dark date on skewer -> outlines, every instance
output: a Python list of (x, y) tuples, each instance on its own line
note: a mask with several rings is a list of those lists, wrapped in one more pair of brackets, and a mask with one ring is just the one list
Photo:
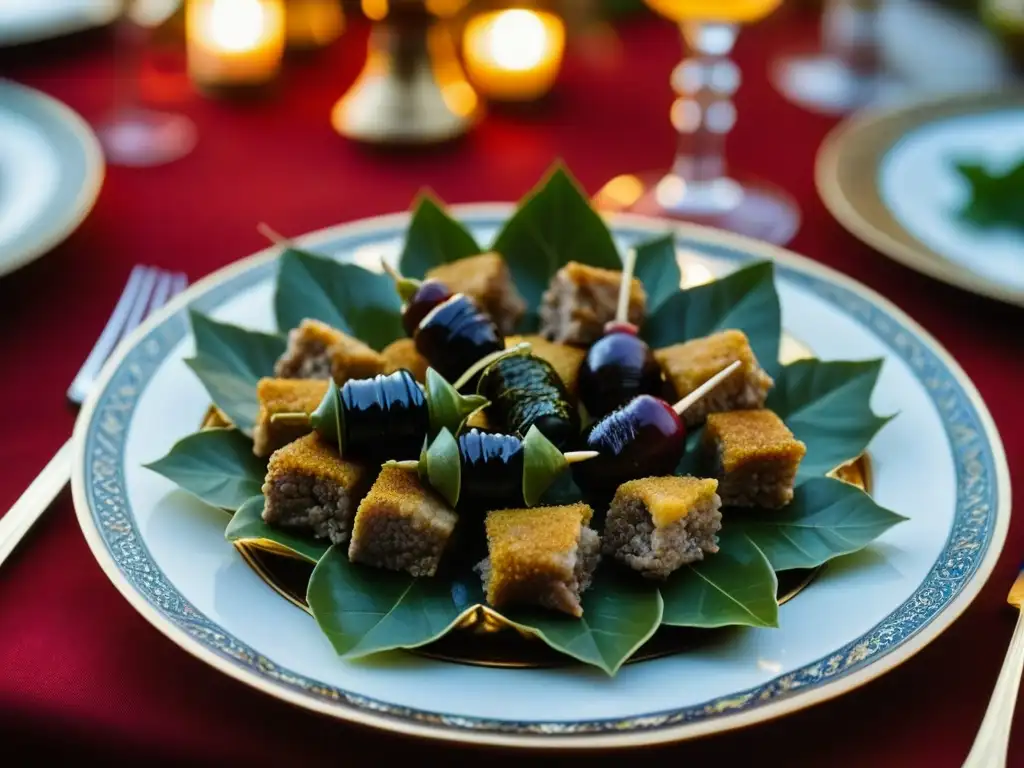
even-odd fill
[(550, 363), (534, 355), (516, 355), (497, 360), (486, 368), (480, 379), (477, 392), (490, 401), (488, 415), (503, 431), (524, 436), (535, 425), (558, 449), (564, 450), (577, 441), (580, 431), (579, 415), (561, 378)]
[(635, 397), (642, 394), (654, 395), (662, 390), (662, 374), (661, 369), (650, 348), (637, 334), (637, 327), (631, 323), (612, 322), (605, 327), (605, 335), (590, 348), (579, 370), (578, 383), (580, 400), (592, 417), (599, 418), (626, 404)]

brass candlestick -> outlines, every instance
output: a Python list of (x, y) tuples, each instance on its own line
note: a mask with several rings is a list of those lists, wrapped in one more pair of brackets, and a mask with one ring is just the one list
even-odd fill
[(394, 0), (387, 16), (371, 28), (366, 62), (358, 79), (332, 109), (332, 125), (341, 135), (360, 142), (395, 145), (424, 145), (448, 141), (464, 134), (482, 116), (481, 100), (465, 77), (447, 19), (429, 11), (428, 6), (438, 5), (420, 0)]

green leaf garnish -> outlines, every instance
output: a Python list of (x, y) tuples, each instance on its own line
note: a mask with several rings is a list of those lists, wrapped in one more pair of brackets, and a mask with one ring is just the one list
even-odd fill
[(488, 405), (490, 401), (485, 397), (478, 395), (461, 395), (438, 371), (428, 367), (426, 374), (425, 387), (430, 423), (430, 437), (437, 435), (443, 428), (455, 435), (459, 433), (468, 419), (475, 413)]
[(773, 262), (765, 261), (743, 268), (715, 281), (678, 292), (666, 299), (654, 313), (649, 315), (640, 334), (654, 350), (727, 329), (738, 329), (746, 334), (760, 365), (773, 377), (779, 369), (779, 344), (781, 333), (781, 311), (774, 281)]
[(209, 428), (186, 436), (175, 443), (167, 455), (143, 466), (162, 475), (210, 505), (234, 511), (255, 495), (260, 494), (266, 471), (266, 462), (253, 454), (252, 441), (235, 428)]
[(637, 256), (634, 276), (641, 280), (647, 296), (646, 313), (651, 315), (667, 300), (679, 292), (682, 278), (676, 252), (674, 235), (669, 234), (638, 245), (635, 249)]
[(258, 332), (216, 321), (194, 310), (189, 313), (196, 349), (195, 357), (184, 360), (202, 382), (215, 405), (221, 409), (239, 429), (250, 435), (258, 414), (259, 406), (256, 394), (256, 386), (260, 378), (273, 375), (275, 362), (286, 350), (286, 340), (282, 336)]
[(1024, 159), (1003, 171), (993, 171), (977, 163), (958, 162), (953, 165), (969, 186), (969, 197), (958, 213), (965, 222), (981, 228), (1003, 227), (1024, 230)]
[(468, 229), (450, 216), (434, 198), (423, 193), (419, 198), (408, 229), (403, 249), (398, 262), (401, 273), (407, 277), (423, 278), (429, 270), (447, 263), (480, 254), (482, 250)]
[(431, 487), (447, 500), (451, 507), (457, 507), (461, 489), (461, 459), (457, 440), (447, 428), (443, 428), (420, 456), (420, 475), (425, 478)]
[(785, 507), (771, 512), (728, 510), (728, 523), (730, 530), (744, 534), (762, 551), (776, 571), (816, 567), (835, 557), (857, 551), (906, 518), (880, 506), (859, 488), (839, 480), (830, 478), (814, 478), (795, 488), (793, 501)]
[(471, 605), (448, 581), (441, 579), (415, 578), (407, 574), (357, 565), (348, 562), (345, 546), (332, 546), (315, 566), (307, 588), (307, 601), (314, 618), (337, 652), (348, 658), (357, 658), (389, 650), (422, 646), (446, 634)]
[(315, 319), (356, 337), (378, 351), (397, 339), (405, 337), (401, 321), (401, 301), (389, 276), (296, 249), (288, 249), (281, 256), (274, 303), (278, 327), (282, 329), (296, 328), (304, 319)]
[(553, 611), (529, 608), (503, 609), (500, 613), (521, 629), (536, 636), (552, 648), (587, 664), (598, 667), (612, 677), (624, 662), (654, 634), (662, 620), (663, 602), (656, 585), (627, 574), (614, 573), (605, 563), (595, 574), (595, 581), (582, 596), (583, 617), (578, 619)]
[(719, 541), (720, 551), (675, 572), (660, 589), (664, 604), (663, 623), (667, 625), (707, 628), (741, 625), (757, 627), (778, 627), (777, 578), (767, 558), (749, 536), (730, 527), (724, 527)]
[(320, 403), (310, 416), (311, 425), (319, 435), (332, 444), (339, 447), (339, 453), (343, 453), (344, 413), (340, 399), (340, 391), (333, 379), (330, 379), (328, 389)]
[(559, 164), (522, 202), (497, 236), (492, 248), (505, 258), (517, 288), (532, 311), (536, 313), (542, 295), (556, 271), (570, 261), (616, 270), (621, 268), (621, 260), (609, 230), (601, 216), (592, 208), (586, 195), (564, 167)]
[(535, 506), (555, 480), (569, 467), (563, 453), (533, 424), (523, 440), (524, 463), (522, 485), (524, 499), (527, 506)]
[(327, 551), (330, 545), (325, 541), (318, 541), (310, 537), (305, 537), (280, 528), (272, 527), (263, 521), (262, 516), (265, 505), (265, 498), (260, 495), (249, 499), (239, 507), (231, 519), (225, 531), (225, 538), (230, 541), (270, 542), (312, 563), (317, 563)]
[(876, 416), (870, 407), (870, 399), (881, 370), (882, 360), (826, 362), (811, 359), (797, 361), (783, 368), (768, 396), (766, 407), (776, 412), (798, 439), (806, 444), (807, 452), (800, 466), (798, 479), (824, 475), (860, 455), (878, 432), (892, 417)]

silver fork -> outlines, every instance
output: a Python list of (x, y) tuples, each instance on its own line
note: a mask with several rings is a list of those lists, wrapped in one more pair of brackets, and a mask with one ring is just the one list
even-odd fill
[[(164, 305), (187, 286), (186, 275), (137, 264), (133, 269), (118, 301), (99, 338), (69, 387), (66, 397), (76, 406), (80, 406), (88, 395), (105, 363), (122, 339), (133, 330), (150, 314)], [(22, 495), (0, 520), (0, 566), (70, 480), (73, 449), (72, 440), (68, 439)]]

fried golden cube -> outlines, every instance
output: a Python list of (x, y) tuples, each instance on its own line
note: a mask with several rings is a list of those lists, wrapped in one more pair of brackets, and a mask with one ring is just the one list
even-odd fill
[(717, 492), (717, 480), (692, 477), (665, 476), (644, 478), (626, 482), (618, 488), (609, 509), (603, 534), (603, 553), (620, 561), (648, 578), (663, 579), (683, 565), (703, 559), (705, 554), (718, 552), (717, 534), (721, 527), (721, 499)]
[(211, 404), (205, 413), (201, 422), (200, 429), (219, 428), (228, 428), (232, 426), (230, 418), (219, 408), (215, 405)]
[(485, 408), (473, 413), (466, 422), (464, 429), (467, 430), (474, 428), (484, 431), (491, 430), (490, 422)]
[(540, 335), (506, 336), (506, 347), (511, 347), (522, 342), (531, 343), (532, 353), (550, 363), (564, 383), (568, 392), (575, 397), (578, 389), (578, 375), (580, 366), (586, 356), (586, 351), (580, 348), (550, 341)]
[(656, 350), (654, 354), (663, 371), (676, 399), (684, 398), (734, 361), (741, 360), (741, 366), (710, 392), (687, 409), (683, 416), (685, 422), (689, 427), (703, 423), (708, 414), (743, 409), (763, 408), (768, 392), (775, 382), (760, 366), (745, 334), (738, 330), (726, 330), (714, 334)]
[(315, 432), (306, 435), (274, 452), (270, 457), (267, 474), (262, 489), (265, 499), (263, 520), (269, 525), (309, 534), (316, 538), (327, 539), (334, 544), (342, 544), (348, 540), (354, 513), (368, 485), (369, 472), (365, 466), (341, 458), (336, 447), (321, 438)]
[(311, 426), (291, 423), (273, 422), (272, 418), (275, 414), (292, 413), (311, 414), (320, 403), (328, 389), (328, 381), (320, 379), (284, 379), (264, 377), (257, 384), (257, 395), (259, 409), (254, 429), (254, 455), (261, 457), (270, 456), (274, 451), (310, 432)]
[[(622, 275), (621, 270), (611, 270), (588, 266), (575, 262), (569, 262), (554, 275), (547, 290), (543, 295), (540, 309), (541, 335), (556, 342), (588, 346), (603, 335), (605, 324), (615, 318)], [(643, 322), (646, 306), (646, 294), (640, 280), (633, 278), (631, 283), (627, 319), (638, 327)]]
[(513, 282), (506, 261), (500, 254), (492, 252), (461, 259), (438, 266), (426, 272), (426, 278), (438, 280), (448, 286), (452, 293), (462, 293), (472, 298), (483, 311), (490, 316), (503, 334), (511, 333), (525, 313), (526, 304)]
[(583, 614), (579, 595), (588, 588), (600, 558), (600, 537), (589, 525), (593, 511), (587, 504), (578, 503), (572, 505), (499, 510), (488, 512), (485, 523), (489, 556), (476, 566), (484, 585), (487, 602), (495, 608), (517, 604), (539, 605), (579, 617)]
[(287, 349), (275, 365), (275, 377), (282, 378), (322, 379), (333, 378), (338, 386), (342, 386), (347, 380), (357, 378), (370, 378), (382, 372), (386, 361), (380, 354), (362, 342), (318, 320), (307, 319), (289, 332)]
[(402, 338), (393, 342), (382, 350), (381, 355), (385, 362), (383, 373), (388, 374), (404, 369), (408, 370), (418, 382), (425, 383), (426, 371), (429, 365), (427, 360), (417, 351), (414, 340), (410, 338)]
[(767, 409), (710, 414), (708, 418), (701, 445), (702, 456), (706, 466), (719, 482), (718, 492), (725, 506), (780, 508), (792, 500), (796, 475), (806, 451), (806, 445), (796, 438), (778, 415)]
[(415, 577), (434, 576), (454, 530), (458, 518), (455, 512), (434, 492), (421, 483), (415, 470), (384, 466), (370, 490), (360, 503), (354, 521), (348, 555), (351, 561), (389, 570), (404, 571)]

